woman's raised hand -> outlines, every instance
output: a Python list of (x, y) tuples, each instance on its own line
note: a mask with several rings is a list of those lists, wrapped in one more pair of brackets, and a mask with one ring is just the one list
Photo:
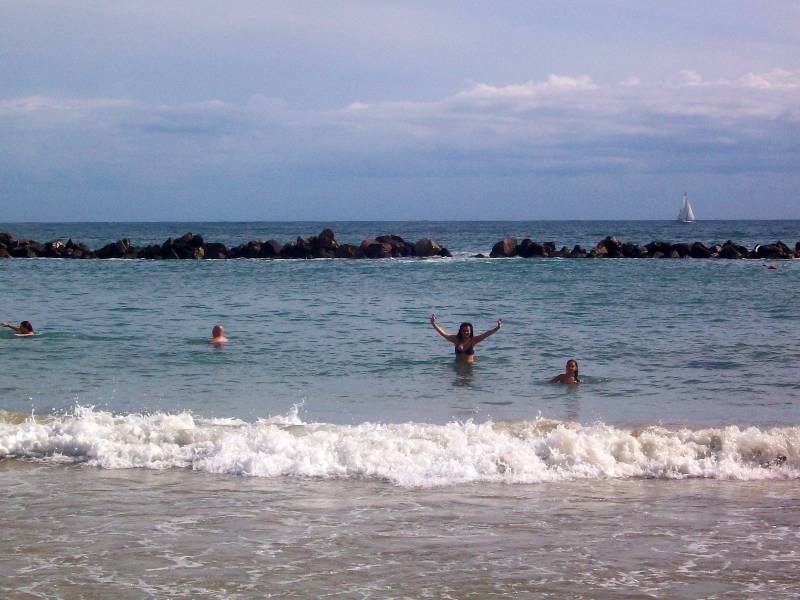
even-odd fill
[(503, 325), (503, 319), (498, 319), (497, 322), (497, 329), (499, 330)]
[(432, 313), (430, 319), (431, 324), (435, 326), (437, 318), (435, 314), (436, 313)]

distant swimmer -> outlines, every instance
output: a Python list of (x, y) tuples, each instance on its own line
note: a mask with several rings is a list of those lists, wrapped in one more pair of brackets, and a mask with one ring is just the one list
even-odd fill
[(209, 341), (210, 344), (223, 344), (229, 341), (224, 335), (224, 328), (222, 324), (218, 324), (213, 327), (212, 332), (212, 337)]
[(14, 325), (6, 322), (1, 322), (0, 326), (14, 330), (17, 337), (25, 337), (34, 335), (34, 330), (31, 323), (28, 321), (22, 321), (19, 326)]
[(455, 357), (457, 361), (470, 363), (474, 361), (475, 346), (493, 334), (500, 330), (503, 324), (503, 319), (497, 320), (497, 326), (475, 337), (472, 324), (467, 322), (460, 324), (458, 335), (452, 335), (447, 332), (438, 324), (436, 315), (432, 314), (430, 320), (432, 325), (437, 332), (455, 346)]
[(574, 384), (580, 384), (578, 362), (573, 359), (569, 359), (566, 364), (565, 373), (557, 375), (550, 380), (549, 383)]

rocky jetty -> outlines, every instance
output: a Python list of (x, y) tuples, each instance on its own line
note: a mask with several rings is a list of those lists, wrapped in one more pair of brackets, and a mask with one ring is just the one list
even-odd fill
[(396, 235), (384, 235), (362, 241), (360, 245), (339, 244), (332, 229), (325, 229), (319, 235), (308, 238), (299, 237), (294, 241), (282, 245), (275, 240), (255, 240), (230, 248), (226, 244), (205, 241), (201, 235), (187, 233), (178, 238), (169, 238), (162, 245), (135, 246), (129, 239), (123, 238), (93, 251), (84, 244), (76, 244), (72, 241), (54, 240), (43, 244), (34, 240), (16, 240), (8, 233), (0, 233), (0, 258), (148, 259), (152, 260), (219, 259), (255, 258), (270, 259), (317, 259), (322, 258), (367, 259), (405, 257), (451, 257), (450, 252), (432, 239), (422, 239), (413, 244)]
[[(359, 245), (339, 243), (332, 229), (324, 229), (319, 235), (306, 238), (300, 237), (283, 245), (275, 240), (255, 240), (230, 248), (222, 243), (206, 242), (200, 234), (187, 233), (177, 238), (170, 238), (160, 245), (136, 246), (130, 239), (124, 238), (94, 250), (83, 244), (58, 239), (43, 243), (33, 240), (15, 239), (8, 233), (0, 233), (0, 258), (54, 258), (87, 259), (214, 260), (246, 258), (251, 259), (375, 259), (410, 257), (450, 257), (452, 253), (432, 239), (422, 239), (412, 243), (396, 235), (384, 235), (363, 240)], [(771, 260), (800, 258), (800, 240), (792, 248), (780, 240), (772, 244), (759, 244), (751, 249), (729, 240), (721, 244), (708, 245), (702, 241), (676, 243), (661, 241), (653, 241), (644, 245), (631, 242), (622, 242), (614, 236), (608, 236), (588, 250), (576, 244), (571, 250), (566, 246), (557, 247), (556, 242), (506, 237), (494, 244), (489, 257), (556, 258), (593, 258), (754, 259)], [(476, 258), (485, 258), (484, 254), (477, 254)]]
[(537, 242), (526, 238), (520, 241), (512, 237), (507, 237), (495, 243), (490, 254), (491, 258), (508, 257), (614, 258), (676, 258), (765, 259), (770, 260), (800, 258), (800, 241), (796, 242), (794, 250), (780, 240), (773, 244), (757, 245), (751, 250), (730, 240), (724, 243), (711, 246), (702, 241), (674, 243), (662, 241), (653, 241), (645, 245), (628, 242), (622, 242), (613, 236), (608, 236), (596, 244), (591, 250), (587, 251), (577, 244), (571, 251), (565, 245), (558, 251), (554, 242)]

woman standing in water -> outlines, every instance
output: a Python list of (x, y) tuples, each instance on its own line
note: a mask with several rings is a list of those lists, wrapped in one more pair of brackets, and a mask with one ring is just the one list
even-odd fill
[(473, 327), (471, 323), (466, 322), (461, 324), (457, 335), (452, 335), (447, 332), (438, 324), (436, 315), (432, 314), (430, 320), (432, 325), (437, 332), (455, 346), (455, 355), (456, 361), (474, 363), (474, 349), (476, 345), (501, 329), (504, 320), (498, 319), (496, 327), (485, 332), (477, 336), (474, 335)]
[(565, 373), (557, 375), (548, 382), (550, 383), (573, 384), (580, 384), (578, 364), (576, 360), (571, 359), (566, 362)]

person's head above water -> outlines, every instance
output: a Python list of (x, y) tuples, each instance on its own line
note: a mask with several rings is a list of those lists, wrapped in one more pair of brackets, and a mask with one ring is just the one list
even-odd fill
[(216, 324), (212, 329), (212, 337), (209, 341), (211, 344), (220, 345), (229, 341), (224, 335), (224, 327), (220, 324)]
[(565, 370), (566, 374), (574, 377), (576, 381), (580, 381), (579, 378), (579, 369), (577, 361), (575, 359), (571, 359), (567, 361)]
[(462, 340), (471, 338), (474, 334), (473, 325), (468, 322), (463, 322), (459, 327), (458, 338)]
[(34, 330), (30, 321), (25, 320), (27, 321), (22, 321), (20, 324), (20, 329), (22, 333), (34, 333)]

